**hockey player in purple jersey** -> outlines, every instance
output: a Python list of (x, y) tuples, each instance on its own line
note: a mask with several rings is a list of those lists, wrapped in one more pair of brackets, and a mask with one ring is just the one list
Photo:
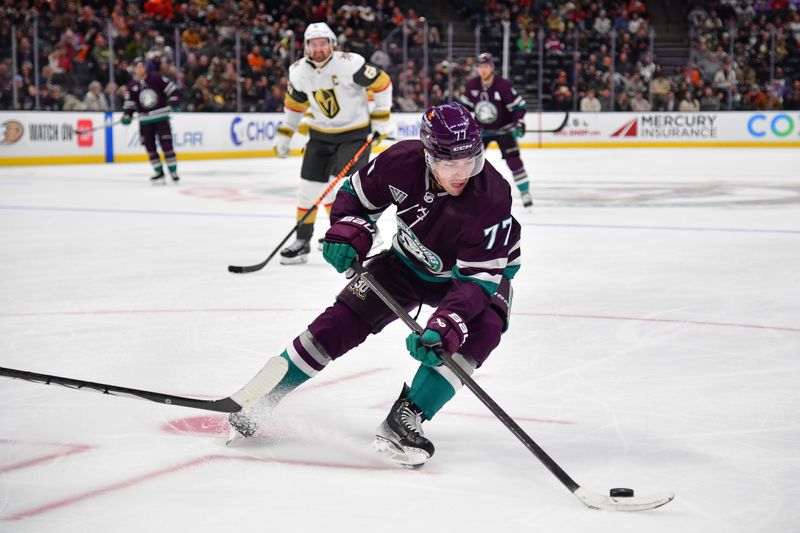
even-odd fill
[(520, 156), (519, 147), (516, 138), (524, 136), (525, 130), (524, 116), (526, 112), (526, 102), (514, 89), (509, 80), (496, 75), (492, 54), (483, 53), (478, 56), (476, 63), (478, 75), (468, 80), (459, 101), (474, 113), (476, 119), (482, 130), (484, 146), (496, 141), (501, 150), (502, 155), (512, 173), (514, 181), (519, 190), (524, 207), (530, 207), (533, 203), (529, 188), (529, 180)]
[(157, 137), (173, 182), (179, 182), (175, 152), (173, 147), (172, 134), (169, 117), (170, 110), (177, 110), (181, 94), (176, 84), (167, 78), (156, 72), (147, 72), (146, 64), (143, 59), (137, 58), (133, 61), (134, 77), (128, 84), (124, 102), (122, 124), (128, 126), (131, 122), (134, 111), (138, 114), (141, 142), (145, 147), (155, 174), (150, 178), (152, 183), (164, 183), (164, 173), (156, 142)]
[[(340, 272), (346, 272), (355, 261), (364, 261), (373, 241), (375, 219), (390, 206), (395, 205), (397, 228), (391, 247), (364, 266), (408, 311), (425, 304), (435, 308), (422, 334), (412, 333), (406, 338), (406, 350), (422, 363), (377, 430), (373, 447), (393, 462), (408, 467), (419, 467), (434, 454), (434, 445), (423, 435), (422, 421), (431, 420), (462, 384), (455, 374), (441, 363), (436, 351), (445, 350), (469, 374), (482, 365), (497, 345), (507, 327), (512, 293), (510, 282), (520, 266), (520, 226), (511, 214), (511, 187), (489, 163), (485, 163), (480, 129), (468, 111), (457, 102), (432, 107), (423, 115), (420, 140), (403, 141), (392, 146), (359, 171), (353, 174), (338, 192), (331, 213), (332, 226), (325, 235), (323, 257)], [(229, 416), (233, 437), (238, 434), (248, 437), (254, 435), (266, 412), (270, 411), (286, 394), (324, 369), (327, 365), (363, 342), (369, 334), (379, 332), (396, 317), (360, 277), (355, 278), (341, 291), (333, 305), (327, 308), (279, 355), (268, 362), (283, 376), (281, 382), (254, 407)]]

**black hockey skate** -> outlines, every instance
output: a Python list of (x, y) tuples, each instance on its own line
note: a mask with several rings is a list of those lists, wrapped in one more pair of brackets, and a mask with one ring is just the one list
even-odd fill
[(295, 241), (280, 252), (281, 258), (280, 263), (285, 265), (294, 264), (302, 264), (307, 262), (310, 251), (310, 244), (308, 239), (296, 239)]
[(405, 383), (401, 394), (390, 410), (388, 416), (376, 430), (376, 436), (372, 446), (374, 450), (381, 454), (394, 463), (407, 468), (420, 468), (434, 453), (435, 449), (431, 441), (424, 437), (421, 425), (425, 419), (422, 410), (408, 398), (409, 387)]
[(523, 204), (524, 207), (527, 208), (532, 207), (533, 203), (532, 197), (530, 193), (526, 191), (522, 192), (521, 193), (521, 197)]
[(156, 184), (164, 184), (165, 182), (165, 175), (163, 171), (163, 170), (156, 172), (150, 179), (150, 183), (155, 185)]
[(280, 401), (280, 397), (270, 392), (259, 400), (254, 406), (229, 414), (228, 419), (231, 428), (228, 436), (227, 445), (230, 445), (241, 438), (249, 439), (256, 435), (260, 427), (273, 411)]
[(174, 184), (175, 183), (179, 183), (180, 179), (180, 177), (176, 174), (171, 174), (171, 178)]

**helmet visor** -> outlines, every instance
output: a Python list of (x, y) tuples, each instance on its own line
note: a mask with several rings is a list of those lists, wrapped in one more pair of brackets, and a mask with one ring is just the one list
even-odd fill
[(481, 172), (484, 166), (485, 160), (484, 151), (481, 147), (480, 153), (474, 156), (457, 159), (441, 159), (434, 156), (426, 149), (425, 154), (427, 164), (437, 177), (442, 176), (462, 176), (466, 179), (474, 176)]

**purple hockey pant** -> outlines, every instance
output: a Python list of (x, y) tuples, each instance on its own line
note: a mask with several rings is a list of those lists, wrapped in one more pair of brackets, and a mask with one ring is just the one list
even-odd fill
[[(337, 297), (337, 301), (316, 318), (308, 327), (310, 333), (331, 359), (335, 359), (362, 343), (370, 333), (377, 333), (397, 317), (360, 277), (355, 277)], [(422, 303), (436, 308), (451, 286), (450, 282), (427, 282), (421, 279), (412, 271), (391, 251), (380, 255), (365, 266), (376, 279), (409, 313)], [(458, 352), (475, 360), (479, 367), (499, 343), (504, 326), (504, 320), (493, 307), (488, 307), (467, 323), (469, 336)]]

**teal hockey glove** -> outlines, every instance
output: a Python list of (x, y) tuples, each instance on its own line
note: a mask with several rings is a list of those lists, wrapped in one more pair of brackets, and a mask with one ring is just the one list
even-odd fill
[(406, 347), (413, 358), (419, 361), (426, 366), (438, 366), (443, 363), (436, 353), (436, 348), (441, 349), (442, 336), (434, 330), (426, 329), (421, 335), (415, 332), (410, 334), (406, 339)]
[(356, 251), (351, 245), (342, 243), (335, 243), (324, 240), (323, 247), (323, 256), (325, 260), (335, 268), (337, 272), (341, 273), (349, 269), (356, 256)]

